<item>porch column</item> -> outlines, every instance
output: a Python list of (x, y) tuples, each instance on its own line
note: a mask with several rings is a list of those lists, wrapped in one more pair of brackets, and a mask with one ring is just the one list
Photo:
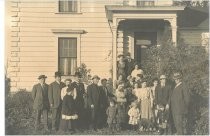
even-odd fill
[(169, 19), (164, 19), (169, 22), (170, 22), (172, 35), (172, 41), (175, 47), (176, 45), (177, 47), (177, 18), (176, 17)]
[(113, 49), (112, 47), (113, 53), (112, 52), (113, 56), (112, 54), (113, 59), (112, 57), (113, 63), (112, 69), (113, 75), (112, 79), (113, 77), (113, 84), (114, 82), (117, 78), (116, 79), (117, 75), (117, 27), (112, 27), (112, 28), (113, 38), (112, 36), (113, 40), (112, 38), (113, 42), (112, 40), (113, 44)]
[(123, 54), (123, 31), (122, 30), (118, 30), (117, 33), (117, 56), (121, 54)]

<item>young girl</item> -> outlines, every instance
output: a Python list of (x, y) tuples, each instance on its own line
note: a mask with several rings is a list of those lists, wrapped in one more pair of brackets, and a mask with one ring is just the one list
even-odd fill
[(142, 84), (142, 88), (140, 88), (136, 94), (138, 99), (138, 101), (140, 104), (141, 114), (140, 131), (152, 129), (151, 126), (152, 122), (151, 121), (153, 120), (151, 120), (153, 116), (152, 112), (151, 101), (151, 93), (150, 88), (147, 87), (147, 83), (146, 80), (143, 80), (141, 86)]
[(60, 128), (60, 130), (65, 131), (74, 131), (74, 125), (73, 121), (77, 119), (78, 119), (78, 115), (76, 113), (74, 102), (74, 97), (73, 99), (74, 92), (73, 94), (74, 88), (75, 87), (70, 86), (67, 90), (67, 92), (65, 96), (63, 97), (62, 108), (62, 118)]
[(107, 109), (106, 111), (107, 117), (107, 123), (109, 127), (109, 129), (111, 132), (112, 134), (115, 130), (116, 128), (117, 119), (116, 121), (117, 111), (117, 107), (115, 106), (115, 102), (112, 100), (110, 100), (110, 105)]
[(135, 130), (137, 130), (140, 118), (140, 111), (138, 107), (137, 102), (132, 102), (130, 110), (128, 111), (129, 119), (129, 124), (130, 124), (132, 129)]
[(126, 109), (127, 111), (126, 105), (127, 107), (126, 102), (127, 102), (126, 97), (126, 92), (124, 88), (124, 83), (120, 83), (122, 84), (119, 84), (118, 89), (116, 90), (117, 106), (117, 112), (118, 110), (117, 119), (117, 127), (118, 131), (122, 129), (125, 129), (127, 121), (127, 114)]

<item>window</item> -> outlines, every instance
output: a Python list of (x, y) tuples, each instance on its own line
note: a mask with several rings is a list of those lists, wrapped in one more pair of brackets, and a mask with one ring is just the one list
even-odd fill
[(68, 38), (64, 37), (66, 38), (59, 38), (58, 41), (59, 57), (59, 70), (61, 73), (61, 74), (65, 76), (70, 75), (74, 75), (75, 71), (76, 71), (77, 63), (77, 38)]
[(154, 6), (155, 4), (155, 2), (153, 1), (137, 1), (137, 6)]
[(59, 3), (59, 12), (77, 12), (78, 10), (78, 2), (75, 0), (67, 1), (69, 0), (60, 0)]

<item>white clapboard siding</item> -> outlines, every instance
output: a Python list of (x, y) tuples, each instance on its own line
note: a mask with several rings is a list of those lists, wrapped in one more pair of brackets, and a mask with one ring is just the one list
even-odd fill
[(31, 17), (23, 17), (19, 20), (22, 22), (32, 22), (37, 23), (35, 22), (40, 23), (62, 23), (60, 24), (65, 23), (76, 23), (80, 22), (93, 23), (105, 23), (107, 24), (108, 22), (106, 18), (98, 18), (94, 17), (90, 19), (90, 17), (86, 17), (85, 19), (85, 17), (81, 18), (81, 17), (68, 18), (52, 17), (43, 18), (35, 17), (37, 18)]
[[(79, 9), (80, 13), (72, 14), (64, 14), (58, 13), (58, 1), (25, 1), (21, 0), (21, 2), (17, 4), (12, 5), (16, 6), (11, 9), (15, 17), (13, 18), (15, 27), (12, 28), (14, 38), (17, 48), (13, 48), (15, 55), (17, 59), (13, 58), (13, 60), (19, 60), (13, 64), (18, 67), (18, 71), (12, 74), (14, 78), (12, 88), (22, 88), (31, 89), (34, 83), (37, 83), (37, 78), (40, 74), (44, 74), (48, 76), (47, 81), (49, 83), (54, 81), (54, 72), (58, 70), (58, 37), (62, 37), (64, 36), (52, 32), (52, 29), (62, 29), (83, 30), (86, 32), (80, 35), (80, 56), (80, 63), (85, 63), (88, 69), (91, 69), (91, 74), (96, 74), (103, 78), (107, 78), (111, 76), (109, 71), (112, 66), (110, 59), (110, 52), (112, 49), (112, 33), (108, 21), (106, 17), (105, 5), (112, 5), (117, 3), (109, 0), (103, 2), (89, 1), (81, 1), (81, 8)], [(14, 79), (18, 76), (18, 80)]]
[(202, 42), (202, 38), (201, 35), (203, 31), (199, 30), (181, 30), (180, 33), (181, 37), (183, 38), (185, 43), (193, 46), (200, 46)]
[[(42, 32), (40, 33), (47, 32), (52, 32), (52, 29), (58, 28), (63, 29), (70, 29), (66, 27), (57, 26), (49, 28), (45, 27), (41, 27), (37, 26), (38, 27), (19, 27), (21, 32)], [(95, 28), (88, 28), (84, 26), (82, 27), (70, 27), (73, 29), (78, 30), (82, 30), (80, 29), (84, 30), (89, 33), (111, 33), (111, 30), (108, 28), (101, 28), (96, 26)]]
[(54, 71), (58, 68), (55, 66), (51, 67), (40, 67), (42, 68), (38, 67), (20, 67), (20, 72), (32, 72), (43, 73), (43, 74), (47, 72), (56, 72)]

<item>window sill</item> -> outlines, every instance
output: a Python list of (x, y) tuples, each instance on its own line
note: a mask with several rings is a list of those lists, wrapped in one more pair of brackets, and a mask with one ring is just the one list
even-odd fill
[(82, 14), (82, 12), (57, 12), (54, 14)]

